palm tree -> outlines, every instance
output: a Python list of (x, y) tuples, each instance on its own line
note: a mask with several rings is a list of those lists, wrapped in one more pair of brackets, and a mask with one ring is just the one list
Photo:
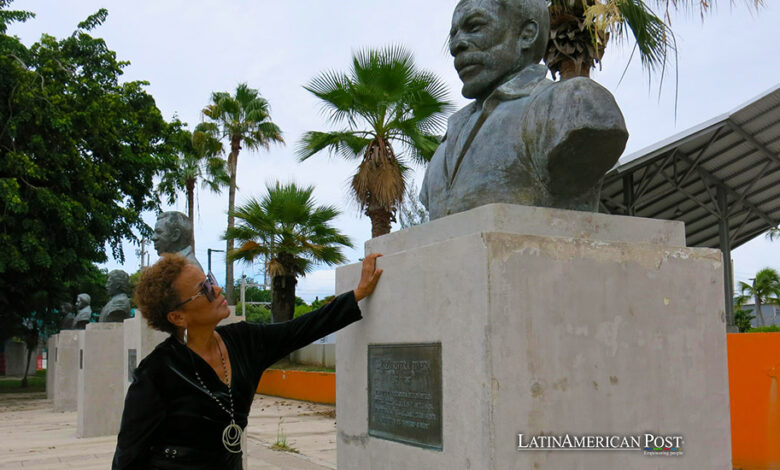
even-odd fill
[(780, 305), (780, 274), (775, 270), (771, 268), (764, 268), (757, 273), (755, 278), (752, 279), (752, 284), (748, 284), (744, 282), (739, 283), (741, 294), (752, 296), (755, 300), (755, 311), (759, 317), (760, 326), (765, 326), (764, 318), (761, 309), (762, 304)]
[[(259, 93), (256, 89), (249, 88), (246, 83), (242, 83), (237, 86), (235, 94), (231, 96), (228, 92), (212, 92), (211, 103), (202, 110), (203, 115), (217, 125), (222, 138), (227, 139), (230, 146), (230, 152), (228, 157), (229, 191), (228, 214), (228, 231), (234, 227), (234, 216), (237, 168), (237, 163), (240, 150), (245, 147), (251, 150), (256, 150), (260, 148), (269, 149), (271, 143), (284, 143), (281, 129), (271, 120), (269, 103)], [(229, 302), (233, 303), (233, 261), (226, 260), (226, 286), (225, 293)], [(234, 247), (233, 237), (228, 237), (227, 242), (227, 253), (231, 252)]]
[(294, 183), (283, 185), (276, 181), (275, 186), (268, 186), (268, 194), (259, 200), (253, 198), (231, 214), (239, 220), (239, 225), (227, 230), (225, 235), (238, 241), (239, 247), (227, 254), (231, 262), (239, 259), (251, 263), (259, 258), (264, 259), (266, 272), (272, 277), (272, 315), (274, 322), (285, 321), (293, 318), (295, 303), (295, 287), (298, 276), (302, 276), (311, 271), (315, 264), (335, 265), (347, 261), (340, 247), (353, 247), (348, 237), (338, 232), (330, 223), (340, 213), (334, 206), (316, 206), (312, 197), (313, 187), (298, 188)]
[[(194, 207), (196, 184), (199, 178), (203, 188), (208, 188), (215, 193), (220, 193), (222, 188), (229, 183), (225, 162), (220, 156), (223, 152), (222, 145), (214, 136), (215, 131), (213, 123), (200, 123), (192, 133), (181, 127), (175, 131), (172, 139), (173, 143), (179, 151), (174, 167), (164, 173), (158, 186), (159, 192), (168, 196), (168, 204), (173, 204), (176, 200), (180, 190), (185, 192), (187, 210), (190, 221), (194, 224)], [(195, 250), (194, 229), (191, 244)]]
[(745, 305), (750, 299), (750, 295), (736, 295), (733, 300), (734, 306), (734, 323), (738, 328), (741, 333), (749, 331), (752, 327), (751, 320), (757, 317), (752, 315), (750, 310), (743, 309)]
[[(343, 124), (347, 126), (338, 131), (305, 133), (297, 151), (301, 162), (325, 149), (344, 158), (361, 160), (351, 184), (354, 195), (364, 213), (372, 220), (372, 238), (388, 233), (396, 211), (403, 198), (409, 161), (422, 164), (430, 160), (440, 141), (437, 135), (443, 131), (446, 122), (443, 114), (451, 105), (445, 100), (447, 92), (444, 83), (430, 72), (418, 70), (414, 64), (412, 54), (399, 45), (378, 50), (367, 49), (354, 53), (350, 73), (331, 71), (320, 74), (304, 88), (322, 100), (324, 108), (333, 124)], [(403, 151), (397, 153), (392, 144), (400, 145)]]
[[(663, 9), (663, 19), (650, 8), (645, 0), (549, 0), (550, 24), (550, 39), (544, 59), (553, 76), (559, 75), (563, 79), (579, 76), (589, 76), (590, 70), (600, 63), (607, 43), (612, 38), (619, 40), (628, 39), (630, 31), (643, 66), (649, 73), (664, 71), (668, 59), (675, 51), (675, 39), (670, 27), (670, 9), (698, 8), (702, 17), (714, 6), (715, 0), (653, 0), (657, 7)], [(743, 0), (757, 9), (764, 0)]]

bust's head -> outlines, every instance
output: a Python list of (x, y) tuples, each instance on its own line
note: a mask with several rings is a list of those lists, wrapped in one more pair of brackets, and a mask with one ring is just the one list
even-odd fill
[(61, 302), (60, 307), (60, 311), (65, 315), (73, 313), (73, 304), (69, 302)]
[(190, 220), (185, 214), (176, 211), (162, 212), (157, 219), (154, 232), (151, 238), (158, 254), (167, 253), (175, 253), (180, 251), (187, 247), (190, 243), (193, 228)]
[(85, 307), (90, 305), (91, 301), (91, 297), (87, 294), (86, 293), (82, 293), (77, 296), (76, 303), (76, 307), (77, 309), (81, 309)]
[(545, 0), (461, 0), (457, 5), (453, 15), (449, 41), (450, 51), (454, 58), (455, 67), (463, 84), (462, 93), (464, 97), (483, 100), (494, 90), (513, 75), (529, 65), (536, 64), (542, 59), (549, 38), (549, 15)]
[(130, 294), (130, 288), (129, 275), (125, 272), (121, 270), (112, 270), (108, 275), (106, 286), (107, 291), (109, 296), (115, 296), (122, 293), (126, 294)]

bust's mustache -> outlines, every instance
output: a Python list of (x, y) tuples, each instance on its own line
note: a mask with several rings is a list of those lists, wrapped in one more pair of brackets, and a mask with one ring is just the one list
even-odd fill
[(454, 57), (454, 64), (456, 71), (460, 72), (464, 68), (471, 65), (480, 65), (484, 64), (484, 54), (479, 52), (463, 52)]

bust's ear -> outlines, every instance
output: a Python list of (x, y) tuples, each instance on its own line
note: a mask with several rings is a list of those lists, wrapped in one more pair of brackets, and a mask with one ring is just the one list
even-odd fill
[(533, 46), (539, 34), (539, 28), (537, 23), (533, 20), (529, 20), (521, 26), (518, 37), (518, 44), (521, 49), (527, 49)]
[(181, 236), (181, 229), (177, 227), (174, 227), (170, 229), (171, 234), (171, 238), (174, 240), (180, 240)]
[(178, 327), (182, 328), (186, 328), (187, 324), (185, 314), (178, 310), (167, 313), (167, 318), (169, 322)]

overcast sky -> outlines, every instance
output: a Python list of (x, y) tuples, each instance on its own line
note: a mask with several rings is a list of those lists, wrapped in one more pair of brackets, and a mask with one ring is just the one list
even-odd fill
[[(326, 69), (347, 70), (353, 50), (401, 43), (413, 52), (418, 66), (433, 71), (449, 85), (452, 100), (460, 107), (467, 102), (460, 94), (460, 83), (445, 45), (455, 0), (340, 0), (236, 1), (166, 0), (118, 1), (17, 0), (11, 7), (34, 11), (38, 17), (9, 29), (29, 45), (46, 32), (59, 38), (72, 33), (77, 23), (103, 6), (110, 12), (106, 23), (91, 33), (103, 38), (120, 59), (132, 62), (123, 76), (128, 80), (144, 80), (167, 120), (175, 115), (193, 127), (201, 120), (201, 112), (213, 91), (233, 91), (241, 81), (258, 90), (271, 103), (272, 119), (281, 127), (288, 145), (257, 152), (242, 150), (238, 164), (237, 205), (265, 192), (265, 184), (276, 180), (316, 186), (314, 194), (319, 203), (338, 205), (344, 211), (334, 224), (351, 238), (358, 249), (346, 251), (351, 262), (363, 256), (363, 244), (370, 236), (370, 221), (360, 213), (346, 190), (357, 163), (321, 155), (299, 164), (293, 150), (304, 131), (327, 129), (318, 101), (301, 86)], [(603, 66), (591, 76), (612, 92), (624, 114), (630, 135), (625, 156), (737, 107), (780, 82), (780, 65), (777, 48), (780, 7), (773, 0), (758, 14), (750, 12), (740, 0), (731, 8), (728, 1), (720, 0), (715, 11), (702, 22), (696, 12), (672, 16), (672, 25), (677, 37), (679, 65), (678, 110), (674, 111), (675, 73), (671, 66), (659, 98), (657, 75), (650, 84), (637, 59), (630, 65), (620, 83), (633, 44), (609, 43)], [(195, 221), (197, 256), (206, 267), (206, 248), (225, 249), (220, 236), (226, 226), (227, 192), (217, 195), (199, 190)], [(734, 251), (736, 280), (746, 280), (765, 265), (780, 269), (780, 241), (773, 244), (760, 237)], [(334, 270), (322, 269), (299, 281), (297, 294), (307, 300), (334, 293)], [(105, 265), (110, 269), (121, 268), (131, 273), (140, 267), (134, 245), (126, 244), (124, 266), (113, 260)], [(218, 279), (224, 279), (224, 256), (217, 252), (211, 261)], [(260, 277), (260, 269), (237, 262), (235, 274)], [(185, 210), (184, 198), (165, 210)], [(419, 188), (424, 170), (417, 168), (415, 182)], [(153, 226), (155, 213), (144, 217)]]

